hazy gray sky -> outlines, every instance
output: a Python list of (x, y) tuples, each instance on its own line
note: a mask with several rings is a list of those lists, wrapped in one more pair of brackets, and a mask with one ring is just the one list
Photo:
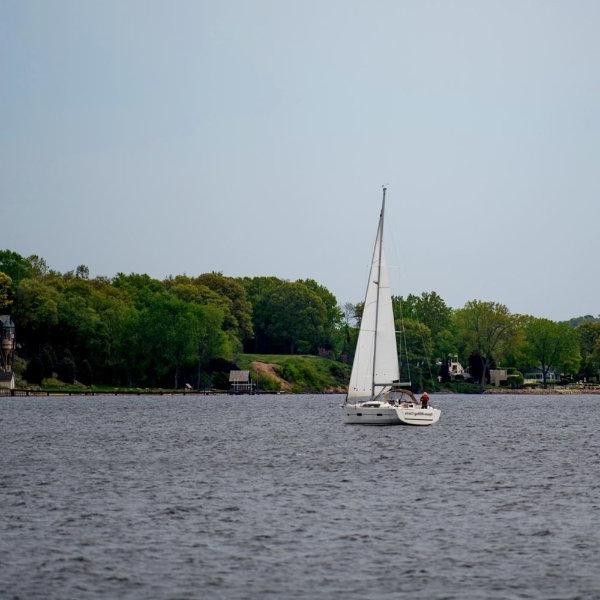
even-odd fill
[(453, 307), (473, 298), (501, 300), (514, 311), (560, 319), (600, 311), (600, 1), (403, 2), (398, 1), (198, 2), (0, 0), (0, 247), (44, 256), (53, 267), (65, 271), (85, 262), (93, 275), (135, 271), (159, 276), (220, 270), (231, 275), (273, 274), (290, 279), (312, 277), (329, 287), (341, 302), (361, 300), (379, 209), (381, 183), (389, 183), (388, 232), (390, 262), (400, 266), (395, 272), (396, 293), (436, 289)]

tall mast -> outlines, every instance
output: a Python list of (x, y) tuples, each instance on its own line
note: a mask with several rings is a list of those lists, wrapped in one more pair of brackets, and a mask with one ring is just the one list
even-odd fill
[(375, 374), (377, 350), (377, 341), (378, 319), (379, 308), (380, 288), (381, 264), (382, 253), (383, 235), (384, 217), (385, 205), (386, 187), (383, 185), (383, 194), (379, 225), (379, 237), (378, 260), (378, 267), (376, 284), (377, 286), (376, 305), (375, 318), (374, 343), (372, 378), (372, 390), (371, 397), (375, 398)]

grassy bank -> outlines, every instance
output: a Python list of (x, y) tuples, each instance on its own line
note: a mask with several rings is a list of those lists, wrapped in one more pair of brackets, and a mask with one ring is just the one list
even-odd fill
[[(229, 369), (236, 366), (240, 369), (250, 371), (253, 381), (258, 384), (258, 390), (265, 392), (310, 393), (345, 393), (351, 370), (350, 365), (318, 356), (308, 355), (238, 354), (233, 361), (222, 370), (212, 373), (212, 385), (209, 384), (207, 392), (228, 391)], [(87, 386), (77, 382), (69, 384), (54, 378), (46, 378), (38, 385), (33, 385), (23, 381), (17, 381), (17, 388), (22, 391), (60, 393), (72, 394), (77, 393), (144, 393), (153, 394), (174, 392), (179, 393), (185, 390), (174, 390), (167, 388), (114, 386), (98, 384)]]
[(253, 378), (258, 384), (260, 389), (296, 393), (323, 392), (332, 392), (344, 393), (350, 376), (350, 365), (325, 358), (308, 355), (241, 354), (236, 357), (236, 362), (241, 369), (250, 370)]

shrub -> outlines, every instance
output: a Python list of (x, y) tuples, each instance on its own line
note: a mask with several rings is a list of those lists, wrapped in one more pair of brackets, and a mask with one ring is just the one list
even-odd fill
[(281, 364), (280, 374), (282, 378), (293, 384), (297, 384), (296, 387), (312, 390), (319, 389), (321, 383), (317, 370), (311, 365), (305, 361), (299, 362), (288, 360)]
[(224, 390), (228, 389), (230, 385), (229, 382), (229, 373), (218, 371), (213, 372), (211, 377), (212, 381), (212, 387), (220, 390)]
[(75, 382), (76, 372), (76, 366), (74, 361), (70, 352), (66, 351), (62, 359), (56, 366), (57, 375), (59, 379), (67, 383), (71, 384)]
[(29, 362), (25, 371), (24, 376), (27, 381), (34, 384), (40, 384), (44, 375), (44, 365), (42, 360), (39, 355), (35, 355)]
[(522, 388), (524, 383), (524, 377), (520, 372), (516, 371), (513, 373), (508, 375), (506, 383), (511, 389)]
[(335, 378), (339, 380), (343, 380), (345, 383), (349, 378), (350, 374), (350, 370), (348, 366), (349, 365), (341, 364), (333, 361), (329, 367), (330, 374)]
[(267, 391), (271, 391), (275, 392), (280, 391), (280, 385), (278, 381), (266, 374), (252, 371), (252, 379), (257, 383), (257, 389)]
[(91, 365), (87, 359), (84, 359), (81, 364), (80, 368), (78, 370), (78, 378), (83, 384), (87, 386), (91, 386), (93, 382), (93, 377)]
[(43, 379), (41, 383), (41, 387), (47, 389), (54, 389), (66, 391), (74, 391), (85, 390), (86, 386), (78, 382), (70, 383), (72, 384), (66, 383), (54, 377)]

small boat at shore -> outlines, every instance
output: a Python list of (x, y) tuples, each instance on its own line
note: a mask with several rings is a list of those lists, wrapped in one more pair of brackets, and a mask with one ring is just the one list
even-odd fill
[(348, 424), (391, 425), (399, 424), (414, 425), (430, 425), (437, 422), (441, 415), (441, 410), (432, 407), (422, 408), (410, 389), (411, 382), (400, 382), (400, 374), (389, 276), (383, 248), (383, 240), (386, 190), (384, 186), (382, 203), (359, 334), (347, 395), (342, 406), (344, 421)]

